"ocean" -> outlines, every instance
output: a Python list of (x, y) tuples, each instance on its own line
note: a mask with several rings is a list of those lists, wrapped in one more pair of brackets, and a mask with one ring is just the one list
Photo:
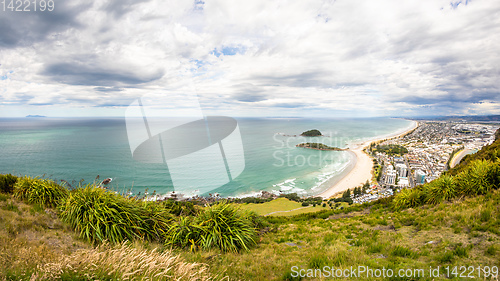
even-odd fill
[[(179, 190), (173, 185), (167, 165), (154, 163), (141, 163), (133, 159), (124, 118), (0, 118), (0, 172), (49, 178), (59, 181), (64, 180), (77, 187), (78, 183), (92, 183), (98, 175), (100, 179), (113, 178), (109, 188), (121, 192), (142, 193), (146, 192), (160, 194)], [(224, 197), (235, 196), (250, 196), (265, 190), (277, 194), (297, 192), (301, 195), (310, 195), (319, 194), (348, 173), (355, 163), (351, 154), (345, 151), (321, 151), (295, 147), (296, 144), (303, 142), (321, 142), (331, 146), (346, 148), (360, 142), (402, 131), (411, 125), (413, 121), (391, 118), (342, 119), (273, 118), (235, 118), (238, 122), (244, 154), (244, 170), (228, 183), (199, 194), (217, 193)], [(187, 180), (195, 176), (189, 163), (175, 167)], [(324, 136), (309, 138), (298, 136), (303, 132), (312, 129), (319, 129)], [(211, 167), (210, 157), (197, 159), (196, 166)], [(196, 191), (193, 186), (193, 193), (184, 195), (194, 195)], [(206, 177), (207, 183), (213, 179)]]

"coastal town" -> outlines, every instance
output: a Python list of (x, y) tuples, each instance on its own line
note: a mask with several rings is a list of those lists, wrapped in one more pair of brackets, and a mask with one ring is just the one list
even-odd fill
[(365, 150), (373, 159), (374, 167), (374, 180), (369, 189), (364, 193), (356, 196), (352, 194), (351, 197), (354, 203), (361, 203), (368, 202), (392, 195), (403, 188), (410, 188), (427, 183), (437, 178), (444, 172), (458, 164), (465, 155), (474, 153), (494, 141), (494, 133), (499, 128), (499, 124), (477, 123), (472, 123), (460, 121), (419, 121), (419, 126), (409, 133), (401, 137), (371, 143)]

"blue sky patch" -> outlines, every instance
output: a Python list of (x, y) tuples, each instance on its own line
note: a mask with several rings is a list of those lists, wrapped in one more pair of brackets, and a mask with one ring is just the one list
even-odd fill
[(453, 8), (451, 9), (455, 9), (461, 4), (468, 5), (470, 1), (471, 0), (465, 0), (465, 2), (462, 0), (458, 0), (460, 1), (450, 2), (451, 7)]
[(13, 73), (15, 71), (10, 70), (12, 71), (10, 71), (6, 74), (2, 76), (0, 76), (0, 80), (5, 80), (9, 78), (8, 75)]
[(226, 56), (230, 56), (238, 54), (244, 54), (245, 52), (245, 48), (241, 47), (231, 47), (223, 46), (221, 49), (217, 48), (212, 51), (212, 54), (216, 56), (216, 57), (220, 57), (222, 55)]

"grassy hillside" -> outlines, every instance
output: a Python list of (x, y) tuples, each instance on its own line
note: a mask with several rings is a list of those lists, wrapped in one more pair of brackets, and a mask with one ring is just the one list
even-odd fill
[[(440, 278), (414, 278), (424, 280), (446, 280), (444, 267), (465, 266), (500, 266), (500, 192), (496, 190), (488, 195), (459, 199), (433, 206), (427, 205), (395, 212), (391, 208), (389, 204), (376, 204), (353, 207), (344, 211), (329, 211), (292, 217), (268, 218), (270, 232), (261, 235), (259, 244), (248, 252), (223, 254), (215, 251), (182, 254), (188, 261), (208, 263), (211, 272), (227, 274), (233, 280), (292, 280), (292, 265), (303, 269), (327, 266), (346, 268), (364, 266), (376, 269), (389, 268), (395, 269), (404, 268), (418, 269), (441, 266)], [(371, 281), (377, 278), (366, 278)], [(399, 280), (414, 280), (403, 278)]]
[[(205, 206), (196, 206), (188, 202), (146, 202), (133, 198), (126, 198), (93, 185), (70, 190), (49, 180), (0, 175), (0, 280), (207, 280), (211, 279), (240, 280), (301, 280), (293, 277), (300, 271), (317, 275), (310, 280), (324, 280), (316, 274), (327, 266), (331, 269), (370, 268), (373, 275), (359, 275), (354, 279), (379, 280), (373, 270), (388, 270), (399, 275), (401, 268), (419, 276), (393, 278), (397, 280), (425, 280), (466, 279), (472, 276), (488, 280), (498, 280), (500, 259), (500, 138), (436, 181), (369, 204), (345, 206), (343, 210), (321, 206), (308, 207), (306, 202), (293, 202), (284, 198), (262, 204), (246, 204), (238, 205), (221, 202)], [(282, 212), (263, 217), (251, 210), (263, 215), (278, 211), (295, 210), (286, 216)], [(431, 277), (429, 271), (430, 266), (436, 275)], [(497, 275), (496, 279), (491, 278), (492, 273)]]
[(181, 257), (159, 243), (120, 243), (113, 245), (105, 243), (95, 246), (77, 237), (78, 233), (73, 231), (71, 227), (60, 220), (55, 209), (45, 208), (39, 205), (29, 205), (15, 198), (10, 194), (0, 193), (0, 280), (123, 280), (127, 278), (134, 280), (147, 278), (155, 280), (209, 280), (214, 276), (209, 273), (206, 265), (185, 262)]

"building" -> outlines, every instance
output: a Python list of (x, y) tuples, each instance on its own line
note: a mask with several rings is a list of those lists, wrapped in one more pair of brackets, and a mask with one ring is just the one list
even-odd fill
[(416, 170), (415, 173), (416, 184), (424, 184), (425, 182), (425, 177), (426, 175), (423, 171), (419, 169), (420, 170)]
[(407, 177), (407, 166), (404, 164), (396, 164), (396, 170), (399, 177)]
[(407, 177), (400, 177), (398, 178), (398, 182), (397, 186), (402, 187), (408, 187), (409, 185), (409, 181)]
[(396, 183), (396, 179), (397, 175), (395, 170), (394, 169), (392, 165), (389, 165), (387, 168), (385, 180), (386, 185), (395, 185)]

